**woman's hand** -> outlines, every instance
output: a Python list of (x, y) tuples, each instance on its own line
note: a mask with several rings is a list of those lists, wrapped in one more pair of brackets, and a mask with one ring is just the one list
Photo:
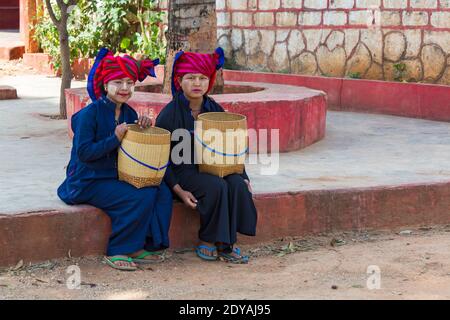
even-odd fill
[(250, 193), (253, 193), (252, 188), (252, 187), (249, 180), (245, 179), (244, 180), (247, 185), (248, 189)]
[(150, 126), (154, 126), (154, 123), (155, 121), (153, 117), (144, 116), (140, 116), (138, 120), (135, 120), (135, 124), (136, 122), (140, 127), (141, 128), (149, 128)]
[(128, 127), (126, 123), (125, 122), (121, 124), (116, 126), (115, 130), (115, 134), (117, 138), (120, 142), (122, 141), (128, 129)]
[(184, 204), (193, 209), (195, 209), (197, 206), (198, 201), (193, 195), (191, 192), (185, 190), (184, 191), (178, 183), (173, 189), (183, 202)]
[(197, 203), (198, 201), (193, 195), (191, 192), (183, 190), (180, 194), (178, 194), (179, 196), (185, 204), (186, 205), (191, 208), (194, 209), (197, 207)]

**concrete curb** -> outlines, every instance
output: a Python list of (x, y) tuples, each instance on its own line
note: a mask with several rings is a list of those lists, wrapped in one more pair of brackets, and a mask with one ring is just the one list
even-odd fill
[[(240, 243), (251, 244), (267, 241), (286, 236), (303, 236), (331, 232), (357, 230), (377, 230), (419, 226), (450, 224), (450, 181), (442, 183), (424, 184), (410, 184), (406, 185), (326, 190), (314, 190), (295, 192), (264, 194), (255, 195), (255, 202), (259, 212), (257, 237), (240, 236)], [(22, 259), (25, 263), (42, 261), (67, 256), (69, 252), (74, 257), (89, 255), (102, 255), (105, 250), (110, 230), (109, 218), (99, 209), (86, 205), (69, 207), (65, 210), (20, 213), (13, 215), (0, 215), (0, 246), (2, 250), (0, 256), (0, 266), (12, 266)], [(192, 246), (196, 241), (199, 222), (198, 216), (195, 211), (187, 209), (180, 203), (175, 203), (170, 233), (172, 249)]]

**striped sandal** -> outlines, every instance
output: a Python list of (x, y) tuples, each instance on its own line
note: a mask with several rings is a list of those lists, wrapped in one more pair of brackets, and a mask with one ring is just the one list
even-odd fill
[(250, 257), (241, 255), (241, 251), (240, 248), (234, 248), (230, 246), (221, 246), (223, 247), (219, 247), (219, 255), (220, 259), (225, 261), (228, 262), (236, 264), (246, 264), (249, 262), (249, 258)]
[[(137, 256), (138, 257), (131, 258), (133, 262), (140, 264), (144, 264), (159, 263), (164, 261), (165, 259), (164, 254), (163, 252), (155, 251), (154, 252), (144, 251), (144, 252)], [(151, 256), (156, 257), (153, 259), (146, 259), (146, 257), (148, 257)]]
[[(216, 261), (218, 258), (217, 252), (217, 248), (214, 246), (200, 245), (195, 248), (195, 249), (197, 256), (204, 260), (211, 261)], [(206, 250), (212, 254), (210, 255), (204, 254), (202, 251), (202, 250)]]
[(123, 271), (136, 271), (138, 268), (135, 266), (130, 266), (132, 265), (126, 266), (120, 266), (115, 263), (115, 262), (120, 261), (124, 261), (130, 263), (132, 263), (133, 262), (131, 258), (126, 256), (114, 256), (110, 257), (104, 256), (103, 261), (105, 263), (112, 267), (112, 268), (117, 269)]

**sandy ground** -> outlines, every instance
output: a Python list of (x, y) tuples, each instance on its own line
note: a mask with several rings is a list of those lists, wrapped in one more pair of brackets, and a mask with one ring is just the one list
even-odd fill
[[(316, 236), (308, 238), (287, 238), (256, 246), (243, 247), (251, 257), (249, 265), (234, 265), (223, 262), (204, 262), (188, 250), (180, 252), (166, 251), (167, 261), (157, 264), (148, 265), (135, 272), (121, 272), (101, 263), (101, 257), (69, 258), (54, 260), (31, 266), (18, 266), (0, 272), (0, 299), (450, 299), (450, 225), (395, 232), (358, 232)], [(72, 284), (74, 273), (67, 268), (74, 265), (80, 267), (80, 289), (68, 289), (67, 283)], [(375, 274), (369, 273), (377, 269)]]
[(24, 65), (22, 59), (17, 59), (19, 60), (13, 60), (9, 61), (5, 60), (0, 60), (0, 77), (5, 76), (18, 76), (23, 75), (38, 74), (38, 72), (32, 68)]

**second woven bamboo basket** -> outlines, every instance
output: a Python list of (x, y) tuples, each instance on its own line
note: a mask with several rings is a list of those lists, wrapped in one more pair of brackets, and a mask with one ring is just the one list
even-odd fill
[(221, 177), (236, 173), (241, 175), (244, 170), (244, 164), (248, 148), (247, 129), (247, 118), (243, 115), (235, 113), (221, 112), (207, 112), (199, 115), (197, 120), (201, 123), (195, 128), (195, 147), (196, 157), (199, 162), (199, 172), (212, 174)]

